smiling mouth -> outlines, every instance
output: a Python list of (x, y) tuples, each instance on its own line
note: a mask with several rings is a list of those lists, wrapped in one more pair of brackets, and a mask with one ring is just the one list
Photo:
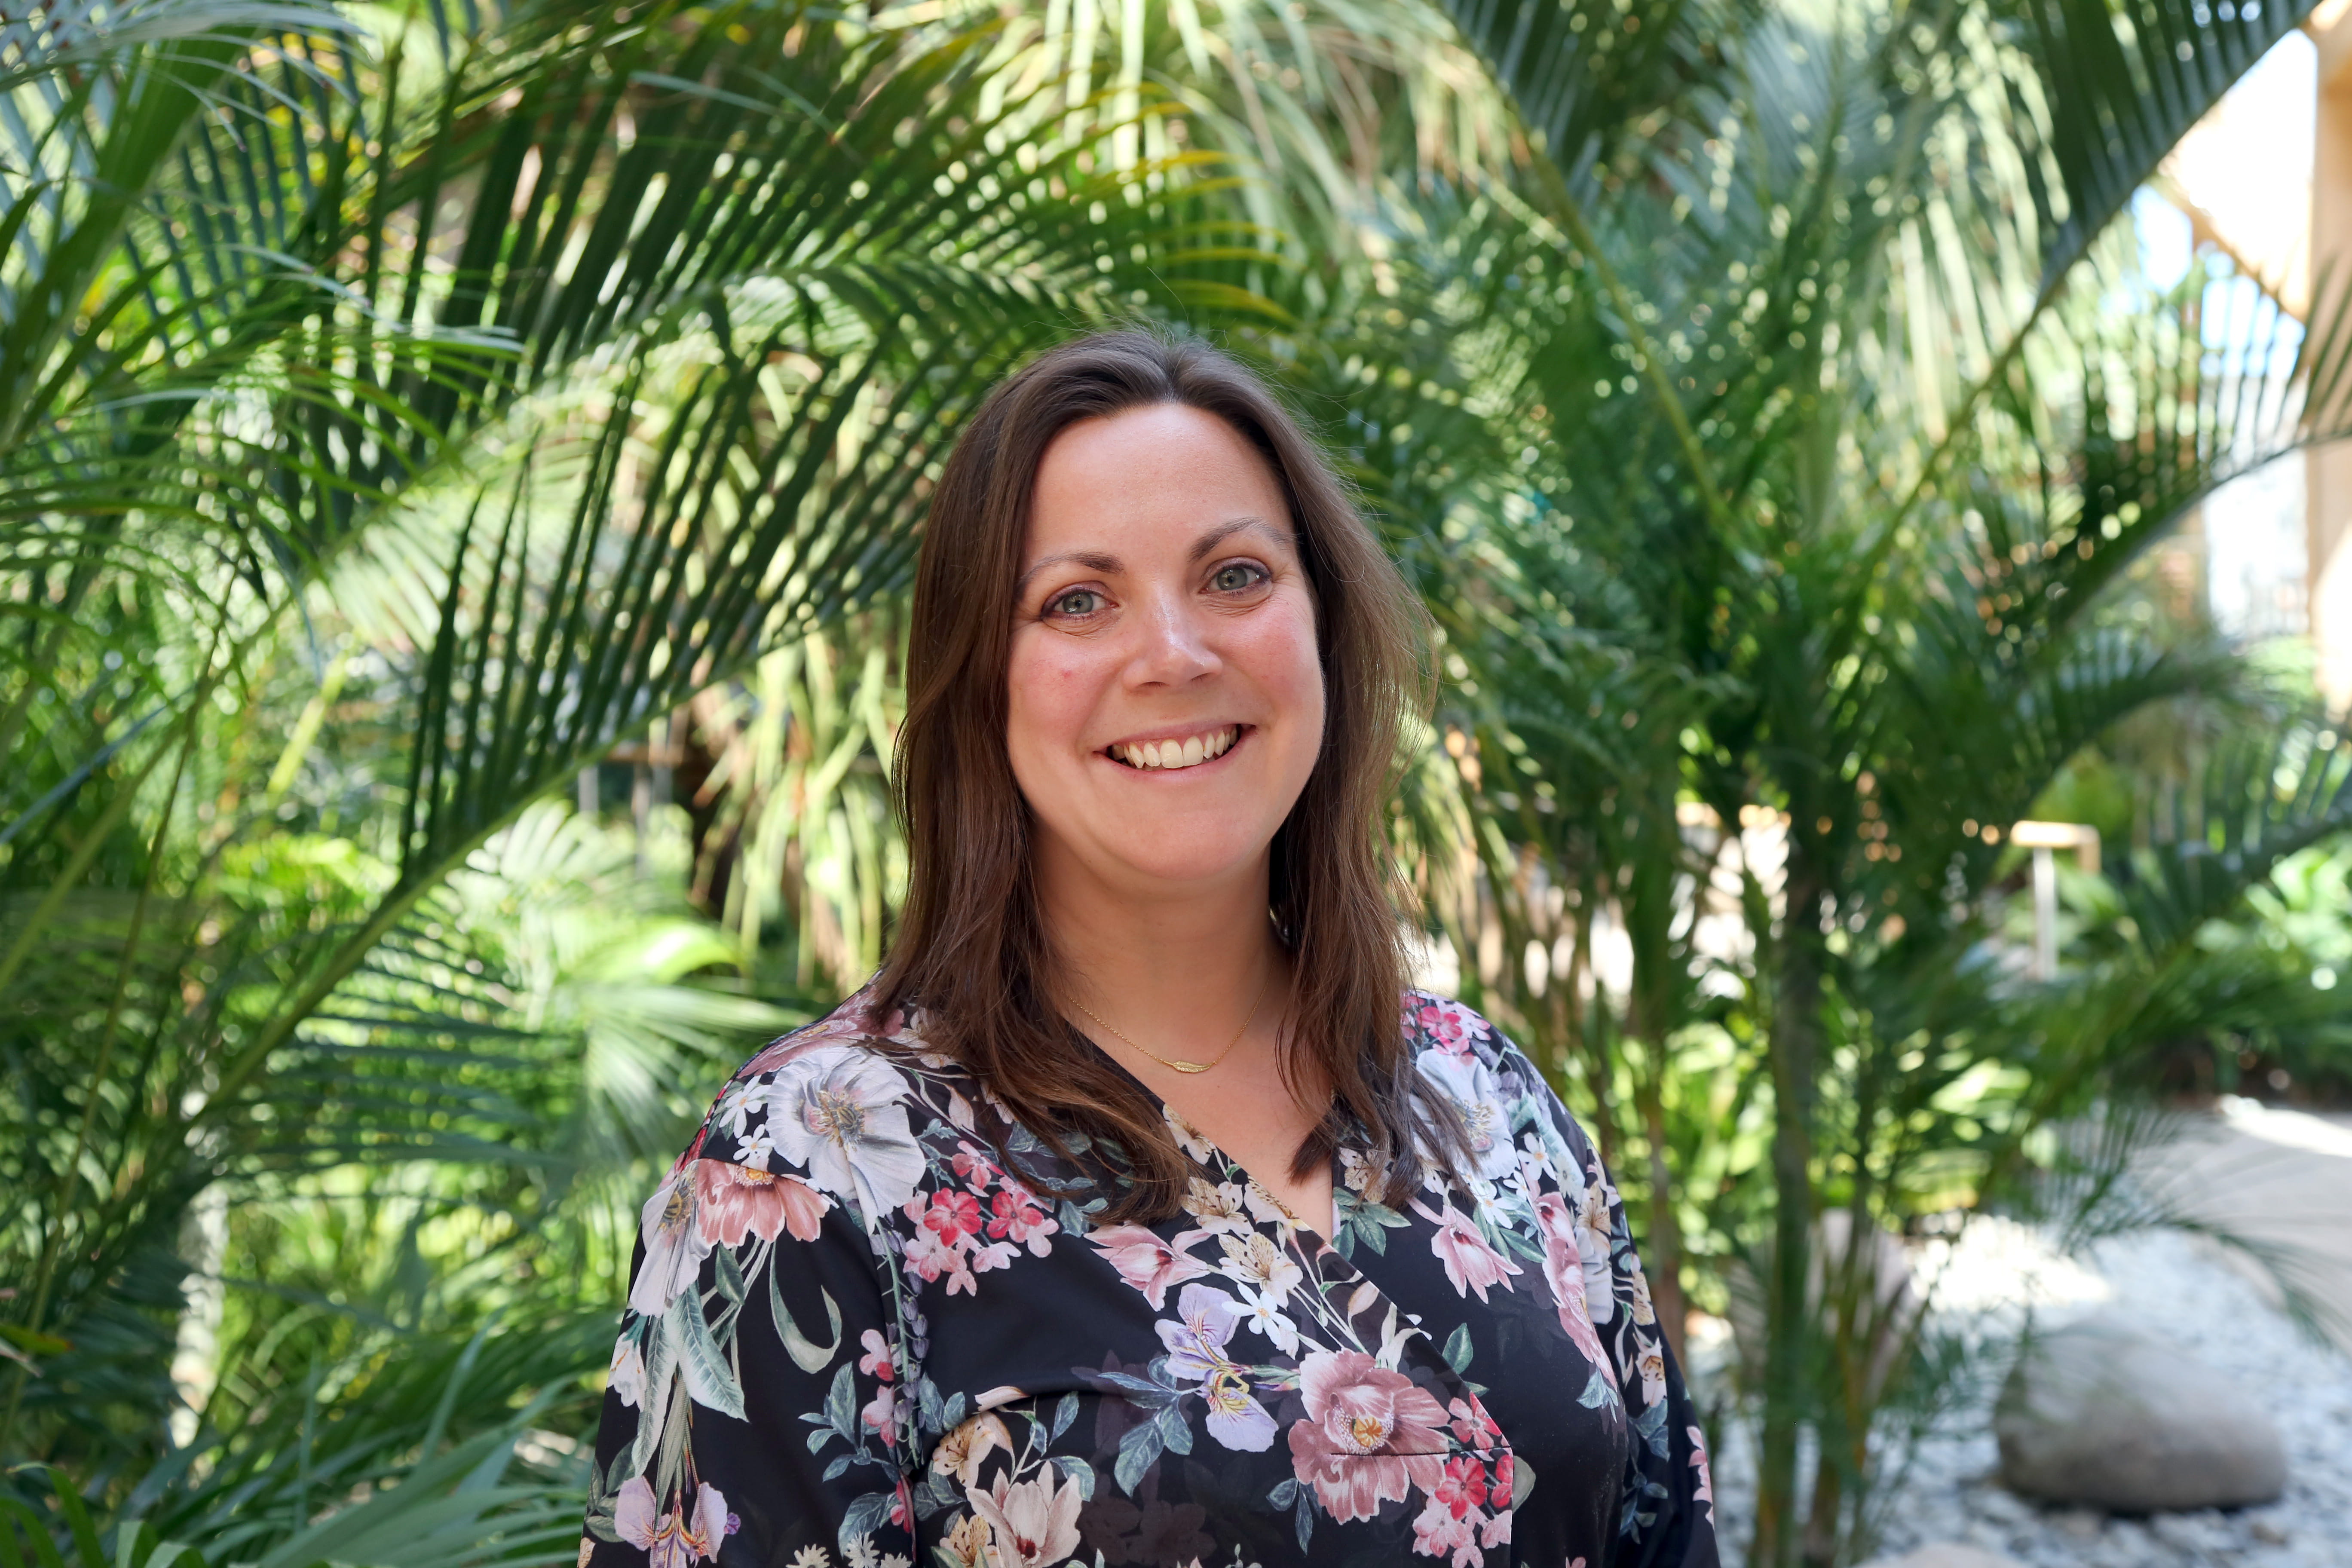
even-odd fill
[(1179, 739), (1113, 744), (1104, 753), (1113, 761), (1139, 771), (1179, 771), (1209, 763), (1226, 753), (1240, 739), (1247, 726), (1229, 725)]

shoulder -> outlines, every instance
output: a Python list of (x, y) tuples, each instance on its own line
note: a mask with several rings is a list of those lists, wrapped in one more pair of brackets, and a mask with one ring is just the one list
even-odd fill
[(1558, 1156), (1577, 1151), (1587, 1141), (1553, 1088), (1515, 1042), (1490, 1020), (1461, 1002), (1414, 988), (1402, 993), (1402, 1026), (1407, 1047), (1423, 1082), (1449, 1099), (1464, 1115), (1470, 1150), (1482, 1175), (1506, 1174), (1517, 1156), (1514, 1148), (1530, 1135)]
[(1408, 989), (1402, 996), (1402, 1028), (1408, 1050), (1426, 1074), (1433, 1070), (1444, 1076), (1474, 1069), (1505, 1081), (1507, 1088), (1523, 1093), (1533, 1089), (1543, 1081), (1526, 1056), (1502, 1029), (1467, 1005), (1424, 990)]
[(895, 1173), (911, 1175), (922, 1164), (919, 1142), (941, 1128), (967, 1132), (972, 1126), (972, 1083), (961, 1068), (927, 1049), (918, 1021), (902, 1013), (878, 1014), (863, 990), (826, 1015), (766, 1046), (734, 1073), (714, 1101), (687, 1158), (747, 1164), (760, 1170), (839, 1179), (852, 1174), (882, 1176), (866, 1195), (879, 1198), (901, 1184)]

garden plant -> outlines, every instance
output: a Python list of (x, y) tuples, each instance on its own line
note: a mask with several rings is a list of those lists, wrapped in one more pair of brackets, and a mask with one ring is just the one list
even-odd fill
[[(1034, 349), (1111, 320), (1212, 333), (1270, 369), (1333, 443), (1430, 607), (1437, 710), (1399, 770), (1398, 862), (1465, 997), (1510, 1027), (1591, 1124), (1633, 1200), (1670, 1335), (1696, 1310), (1747, 1325), (1709, 1415), (1759, 1455), (1748, 1562), (1831, 1565), (1869, 1554), (1882, 1471), (1959, 1387), (1916, 1301), (1879, 1289), (1879, 1242), (2004, 1208), (2090, 1227), (2141, 1142), (2161, 1052), (2341, 1049), (2343, 1008), (2311, 975), (2332, 935), (2304, 897), (2352, 818), (2351, 760), (2327, 714), (2179, 605), (2147, 565), (2181, 516), (2228, 478), (2352, 428), (2342, 285), (2294, 321), (2252, 278), (2145, 276), (2130, 205), (2166, 153), (2305, 9), (2150, 0), (1261, 0), (870, 6), (139, 1), (0, 16), (0, 1562), (433, 1564), (572, 1561), (593, 1411), (643, 1195), (734, 1061), (871, 972), (904, 878), (887, 795), (905, 577), (931, 476), (980, 392)], [(2069, 878), (2069, 936), (2054, 973), (2013, 963), (2014, 822), (2095, 815), (2112, 842), (2105, 873)], [(2106, 789), (2126, 763), (2161, 787)]]

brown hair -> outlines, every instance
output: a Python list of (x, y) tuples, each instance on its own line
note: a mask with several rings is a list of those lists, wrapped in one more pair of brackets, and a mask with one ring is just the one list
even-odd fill
[(1049, 444), (1071, 424), (1141, 406), (1182, 404), (1220, 418), (1253, 445), (1281, 484), (1315, 601), (1328, 710), (1321, 750), (1307, 784), (1273, 841), (1270, 907), (1297, 976), (1280, 1070), (1295, 1085), (1302, 1061), (1313, 1062), (1334, 1090), (1333, 1104), (1294, 1158), (1294, 1173), (1312, 1171), (1358, 1123), (1390, 1167), (1387, 1202), (1400, 1205), (1422, 1180), (1415, 1132), (1451, 1164), (1461, 1145), (1458, 1122), (1422, 1093), (1402, 1038), (1401, 929), (1379, 826), (1406, 712), (1427, 696), (1421, 608), (1319, 450), (1268, 388), (1235, 360), (1202, 342), (1129, 331), (1093, 335), (1046, 353), (995, 388), (956, 444), (934, 496), (918, 565), (908, 658), (909, 709), (898, 738), (895, 788), (910, 852), (909, 896), (875, 997), (877, 1011), (920, 1009), (925, 1044), (971, 1070), (1021, 1123), (1066, 1159), (1071, 1133), (1117, 1145), (1125, 1179), (1103, 1219), (1157, 1219), (1176, 1211), (1188, 1168), (1150, 1096), (1068, 1024), (1029, 860), (1029, 815), (1006, 752), (1009, 648), (1034, 478)]

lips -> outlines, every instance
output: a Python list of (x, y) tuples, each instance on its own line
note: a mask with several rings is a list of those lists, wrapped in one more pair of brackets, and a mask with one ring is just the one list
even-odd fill
[(1114, 761), (1139, 771), (1177, 771), (1203, 764), (1223, 755), (1241, 738), (1243, 726), (1226, 725), (1176, 738), (1113, 743), (1105, 752)]

